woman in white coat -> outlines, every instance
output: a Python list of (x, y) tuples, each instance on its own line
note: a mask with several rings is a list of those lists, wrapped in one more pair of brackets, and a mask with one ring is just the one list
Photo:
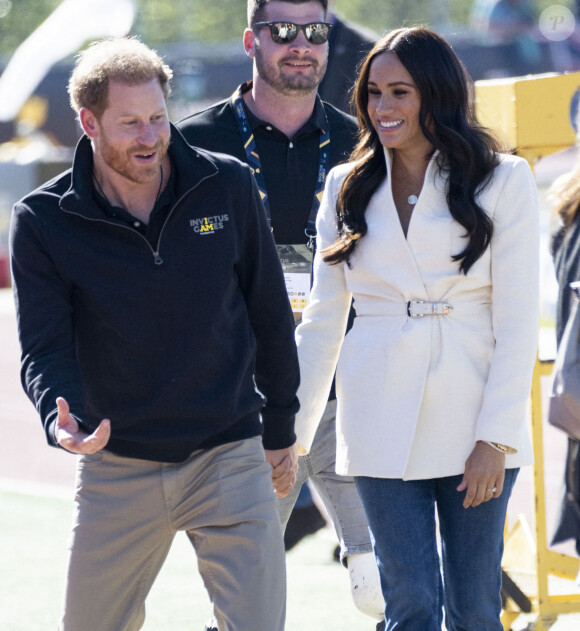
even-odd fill
[[(477, 125), (470, 102), (468, 78), (458, 58), (443, 38), (424, 28), (394, 30), (379, 41), (364, 61), (354, 92), (361, 134), (351, 162), (330, 172), (319, 214), (313, 292), (297, 334), (302, 380), (297, 430), (299, 443), (307, 452), (337, 368), (337, 472), (355, 477), (370, 525), (386, 606), (386, 631), (440, 631), (444, 608), (447, 630), (500, 631), (502, 535), (508, 499), (520, 466), (531, 463), (532, 456), (525, 418), (537, 342), (539, 291), (539, 229), (536, 184), (525, 160), (499, 153), (493, 137)], [(356, 323), (342, 342), (351, 298), (355, 298)], [(441, 539), (442, 581), (436, 539), (436, 511)]]

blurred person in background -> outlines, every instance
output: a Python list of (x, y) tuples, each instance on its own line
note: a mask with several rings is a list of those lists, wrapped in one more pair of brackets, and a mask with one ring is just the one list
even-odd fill
[(538, 20), (539, 16), (532, 5), (528, 0), (476, 0), (473, 5), (471, 15), (471, 22), (473, 27), (487, 38), (487, 43), (505, 47), (507, 54), (503, 56), (506, 66), (504, 70), (506, 76), (526, 74), (536, 72), (542, 59), (542, 54), (538, 40), (539, 36)]
[(333, 24), (329, 39), (329, 49), (327, 70), (318, 90), (323, 101), (329, 102), (345, 112), (354, 113), (354, 107), (351, 102), (352, 92), (355, 82), (359, 65), (376, 41), (377, 37), (372, 31), (343, 18), (334, 10), (335, 0), (329, 0), (328, 21)]
[[(559, 287), (556, 318), (556, 339), (559, 346), (571, 311), (573, 298), (570, 283), (580, 280), (580, 158), (577, 158), (576, 167), (556, 180), (550, 190), (550, 195), (555, 204), (551, 228), (550, 251), (554, 261), (556, 276)], [(553, 544), (571, 539), (575, 541), (576, 551), (580, 557), (580, 442), (568, 437), (568, 447), (564, 480), (564, 491), (557, 520), (556, 529), (552, 540)]]

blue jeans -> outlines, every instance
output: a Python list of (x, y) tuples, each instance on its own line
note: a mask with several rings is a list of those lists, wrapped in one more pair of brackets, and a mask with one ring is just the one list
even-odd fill
[[(462, 505), (465, 493), (455, 491), (462, 479), (462, 475), (426, 480), (405, 481), (398, 479), (357, 477), (356, 482), (368, 519), (381, 580), (381, 586), (385, 602), (386, 631), (441, 631), (444, 607), (447, 631), (504, 631), (500, 621), (501, 605), (501, 561), (503, 550), (503, 532), (508, 500), (518, 473), (518, 469), (507, 469), (502, 495), (474, 508), (464, 509)], [(441, 543), (441, 565), (437, 548), (435, 510), (438, 514)]]

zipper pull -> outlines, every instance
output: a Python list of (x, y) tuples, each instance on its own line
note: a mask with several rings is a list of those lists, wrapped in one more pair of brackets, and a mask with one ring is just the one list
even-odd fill
[(160, 255), (159, 252), (155, 252), (153, 253), (154, 257), (154, 261), (155, 265), (159, 266), (163, 264), (163, 260)]

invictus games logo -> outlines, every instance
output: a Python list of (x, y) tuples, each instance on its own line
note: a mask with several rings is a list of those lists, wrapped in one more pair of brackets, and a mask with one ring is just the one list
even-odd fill
[(575, 18), (573, 13), (567, 7), (560, 5), (551, 5), (544, 10), (540, 15), (539, 24), (540, 30), (544, 37), (552, 41), (562, 41), (568, 38), (574, 32), (575, 26)]
[(218, 230), (224, 229), (224, 223), (230, 220), (227, 214), (222, 215), (218, 215), (190, 220), (190, 225), (196, 233), (204, 235), (213, 234)]

